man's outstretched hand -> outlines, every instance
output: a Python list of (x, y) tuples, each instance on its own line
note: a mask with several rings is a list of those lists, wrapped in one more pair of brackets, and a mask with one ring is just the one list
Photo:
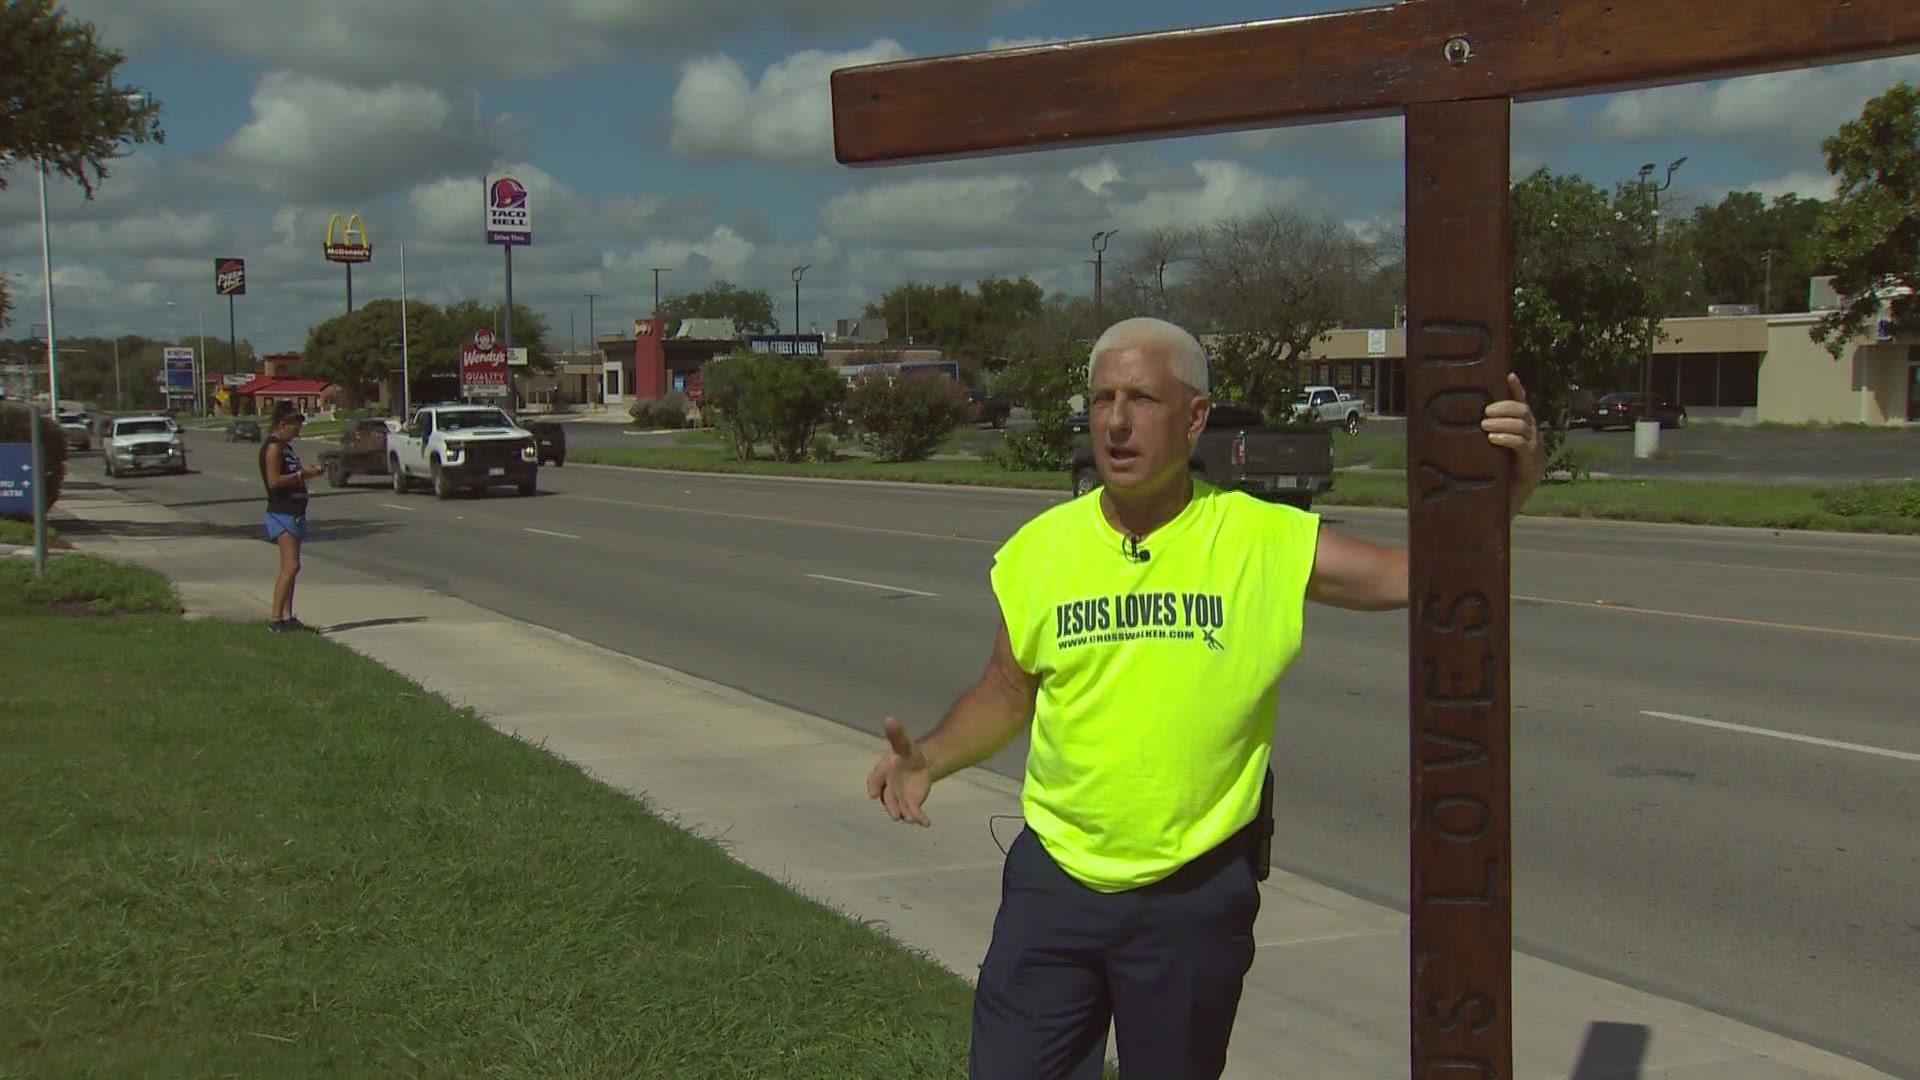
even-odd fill
[(1533, 491), (1545, 478), (1547, 461), (1537, 422), (1517, 374), (1509, 373), (1507, 382), (1512, 395), (1511, 399), (1491, 402), (1486, 408), (1482, 428), (1491, 444), (1511, 450), (1515, 456), (1515, 470), (1510, 491), (1512, 512), (1517, 513)]
[(928, 761), (897, 719), (890, 717), (883, 724), (888, 747), (870, 773), (867, 784), (869, 798), (881, 800), (893, 821), (909, 822), (926, 827), (931, 825), (922, 809), (933, 781)]

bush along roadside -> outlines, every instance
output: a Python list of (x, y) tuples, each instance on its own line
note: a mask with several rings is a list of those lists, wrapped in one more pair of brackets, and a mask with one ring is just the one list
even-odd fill
[(927, 460), (965, 419), (965, 401), (960, 387), (941, 374), (934, 372), (902, 376), (886, 373), (865, 376), (848, 392), (844, 412), (860, 433), (860, 443), (882, 462), (910, 462)]
[(44, 576), (35, 576), (32, 560), (21, 558), (0, 559), (0, 612), (34, 611), (105, 616), (146, 614), (175, 615), (183, 610), (175, 590), (168, 578), (146, 568), (78, 554), (63, 554), (48, 560)]

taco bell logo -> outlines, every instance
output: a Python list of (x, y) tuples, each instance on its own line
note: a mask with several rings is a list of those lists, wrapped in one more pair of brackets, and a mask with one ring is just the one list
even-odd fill
[(529, 190), (523, 183), (511, 176), (500, 175), (487, 177), (485, 193), (486, 238), (488, 243), (499, 245), (529, 245), (532, 239)]

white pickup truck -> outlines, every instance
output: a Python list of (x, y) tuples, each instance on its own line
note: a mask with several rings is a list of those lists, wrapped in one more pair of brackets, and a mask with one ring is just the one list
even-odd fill
[(1357, 434), (1367, 409), (1364, 401), (1329, 386), (1306, 386), (1301, 389), (1293, 404), (1293, 413), (1296, 418), (1337, 425), (1350, 434)]
[(423, 407), (417, 411), (407, 425), (387, 437), (388, 463), (394, 492), (404, 495), (417, 483), (427, 481), (438, 498), (447, 499), (464, 490), (482, 490), (494, 486), (515, 486), (522, 497), (536, 493), (539, 454), (534, 435), (519, 426), (498, 407), (460, 404)]
[(167, 414), (117, 416), (101, 444), (105, 475), (118, 478), (132, 473), (157, 471), (179, 473), (188, 471), (184, 434), (179, 424)]

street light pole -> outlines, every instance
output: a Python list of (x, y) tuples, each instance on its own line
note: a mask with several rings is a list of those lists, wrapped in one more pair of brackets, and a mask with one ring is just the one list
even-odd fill
[(1094, 311), (1096, 324), (1101, 322), (1103, 283), (1103, 256), (1109, 239), (1117, 234), (1117, 230), (1109, 230), (1093, 234), (1092, 247), (1095, 254), (1094, 262)]
[(810, 265), (795, 267), (792, 273), (794, 285), (794, 306), (795, 318), (793, 332), (793, 340), (794, 356), (799, 354), (799, 338), (801, 322), (800, 295), (800, 284), (805, 271), (810, 268)]
[(45, 304), (44, 309), (47, 326), (47, 350), (49, 389), (49, 416), (57, 416), (59, 407), (56, 338), (53, 286), (51, 273), (49, 217), (47, 199), (44, 157), (36, 159), (37, 166)]
[[(1659, 234), (1659, 195), (1672, 185), (1674, 173), (1689, 160), (1684, 155), (1668, 165), (1664, 182), (1658, 186), (1649, 187), (1648, 181), (1657, 167), (1652, 162), (1644, 165), (1639, 169), (1640, 184), (1644, 192), (1650, 191), (1652, 200), (1647, 273), (1650, 281), (1655, 273)], [(1652, 355), (1654, 331), (1659, 312), (1649, 310), (1643, 356), (1643, 420), (1652, 421), (1654, 417), (1652, 370)]]
[(654, 297), (653, 315), (657, 316), (660, 300), (659, 286), (660, 274), (664, 272), (670, 272), (670, 268), (656, 268), (650, 268), (653, 275)]

